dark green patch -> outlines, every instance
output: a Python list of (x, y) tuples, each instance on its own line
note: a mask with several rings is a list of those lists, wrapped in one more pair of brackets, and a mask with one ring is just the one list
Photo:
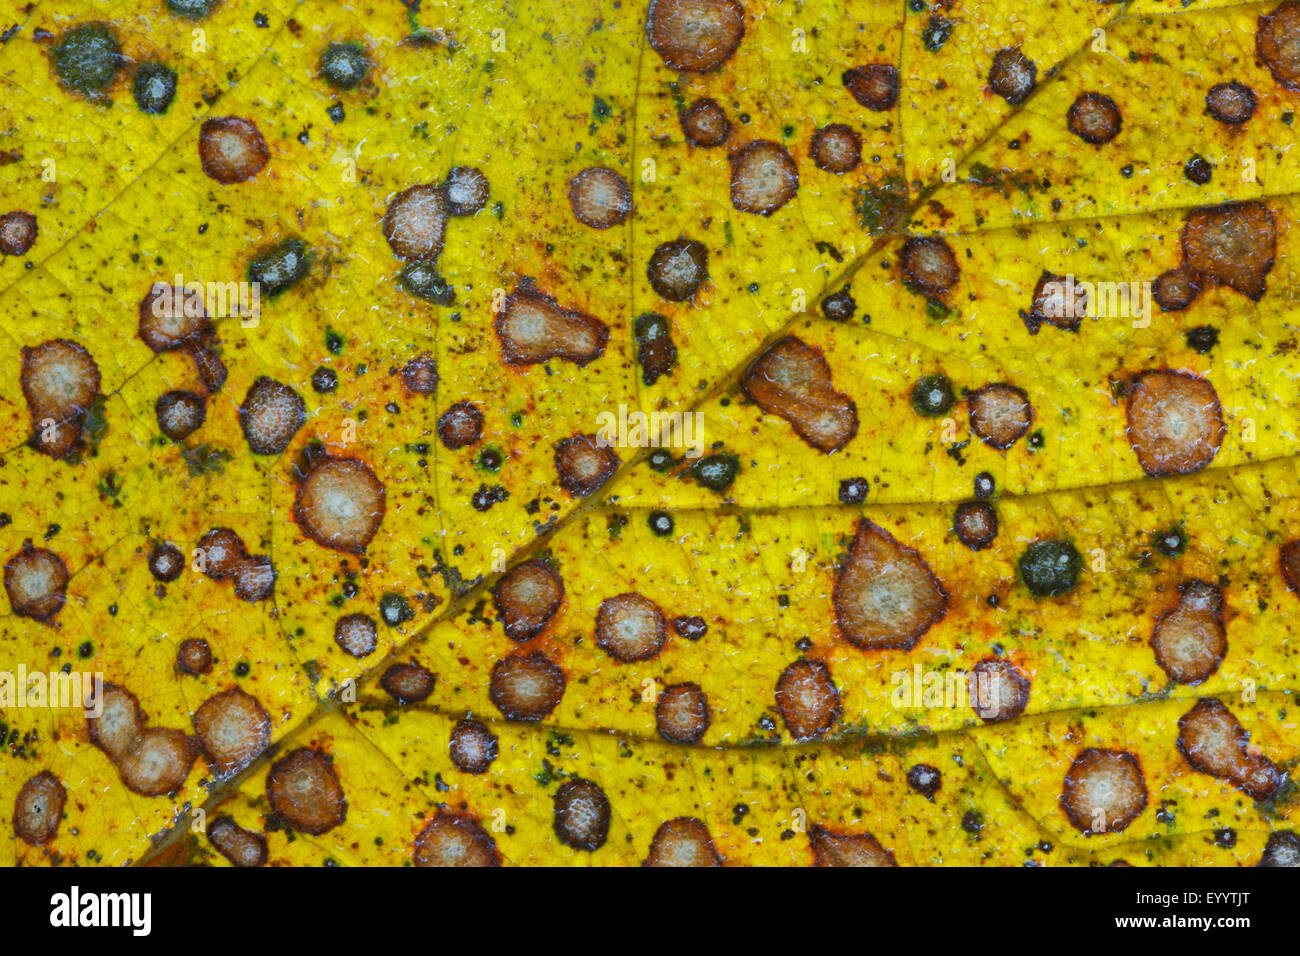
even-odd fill
[(369, 56), (364, 46), (356, 42), (333, 42), (326, 47), (321, 56), (319, 67), (319, 73), (322, 79), (332, 87), (342, 90), (352, 90), (363, 82), (370, 72), (371, 64)]
[(716, 492), (722, 493), (733, 483), (740, 470), (740, 461), (734, 454), (719, 452), (696, 460), (690, 469), (691, 476), (702, 486)]
[(447, 283), (433, 261), (417, 260), (406, 263), (399, 275), (399, 284), (407, 293), (439, 305), (447, 306), (453, 304), (456, 298), (454, 289)]
[(138, 68), (133, 79), (132, 92), (138, 108), (145, 113), (159, 115), (166, 113), (174, 98), (177, 87), (177, 73), (162, 63), (145, 63)]
[(52, 54), (55, 72), (64, 85), (73, 90), (88, 95), (99, 94), (110, 86), (122, 61), (120, 46), (111, 27), (103, 22), (93, 22), (74, 27), (65, 32), (53, 47)]
[(267, 296), (276, 296), (290, 288), (306, 277), (311, 268), (307, 244), (298, 238), (288, 238), (268, 247), (256, 255), (248, 266), (247, 279), (260, 285), (260, 294)]
[(950, 411), (956, 400), (950, 379), (945, 375), (937, 373), (925, 376), (916, 382), (912, 390), (911, 397), (912, 406), (917, 413), (925, 417), (939, 417)]
[(1077, 586), (1082, 569), (1082, 557), (1072, 543), (1062, 540), (1039, 541), (1027, 548), (1020, 558), (1018, 564), (1021, 579), (1032, 594), (1038, 597), (1055, 597), (1067, 594)]

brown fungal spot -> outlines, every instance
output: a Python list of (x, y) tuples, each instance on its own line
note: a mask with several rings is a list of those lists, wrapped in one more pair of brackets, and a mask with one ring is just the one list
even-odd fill
[(347, 810), (347, 802), (337, 774), (329, 757), (319, 749), (299, 748), (273, 763), (266, 779), (267, 796), (273, 810), (295, 829), (310, 835), (320, 835), (344, 822)]
[(998, 521), (997, 512), (988, 501), (967, 501), (958, 505), (954, 515), (953, 528), (959, 540), (967, 547), (976, 552), (990, 547), (998, 532)]
[(669, 685), (659, 695), (656, 705), (656, 724), (659, 735), (670, 743), (683, 744), (696, 744), (701, 740), (711, 723), (711, 710), (706, 696), (698, 684), (690, 682)]
[(229, 528), (219, 527), (210, 530), (199, 539), (197, 548), (200, 553), (198, 559), (199, 569), (212, 580), (225, 580), (233, 577), (248, 556), (243, 542), (239, 535)]
[(638, 347), (637, 357), (642, 369), (642, 380), (648, 386), (653, 385), (660, 377), (668, 374), (677, 365), (678, 353), (672, 338), (672, 325), (666, 317), (656, 313), (644, 313), (635, 320), (634, 332)]
[(116, 763), (122, 781), (129, 790), (140, 795), (154, 797), (173, 793), (183, 785), (197, 756), (197, 750), (191, 738), (182, 731), (172, 728), (152, 727), (143, 730), (131, 748)]
[(99, 717), (87, 715), (87, 727), (91, 742), (100, 749), (116, 764), (132, 750), (139, 739), (143, 728), (143, 719), (136, 696), (122, 686), (106, 681), (92, 703), (100, 709)]
[(47, 549), (35, 547), (28, 538), (4, 566), (4, 585), (13, 614), (47, 623), (54, 619), (64, 606), (69, 573), (65, 562), (58, 554)]
[(360, 658), (367, 656), (377, 648), (378, 635), (376, 622), (370, 616), (360, 613), (355, 613), (341, 617), (336, 621), (334, 631), (334, 640), (343, 651), (351, 656)]
[(209, 673), (212, 667), (213, 659), (210, 644), (202, 638), (189, 638), (182, 642), (178, 648), (176, 665), (179, 672), (192, 676), (197, 676)]
[(541, 363), (553, 358), (561, 358), (583, 367), (604, 353), (609, 334), (608, 326), (600, 320), (576, 311), (563, 308), (553, 299), (532, 290), (517, 288), (506, 300), (494, 323), (506, 362), (517, 367)]
[(157, 281), (139, 304), (137, 335), (154, 353), (192, 347), (211, 334), (211, 324), (206, 314), (203, 297), (198, 288), (177, 286)]
[(1253, 116), (1257, 103), (1257, 96), (1250, 87), (1238, 82), (1216, 83), (1208, 92), (1206, 98), (1206, 112), (1220, 123), (1231, 126), (1241, 125), (1246, 122)]
[(539, 651), (528, 655), (511, 655), (497, 662), (491, 672), (489, 694), (491, 701), (507, 719), (521, 721), (538, 721), (549, 715), (559, 703), (565, 691), (566, 682), (562, 669)]
[(948, 597), (942, 585), (918, 552), (899, 543), (889, 532), (864, 518), (858, 522), (854, 539), (847, 560), (839, 570), (834, 583), (833, 598), (837, 620), (845, 638), (858, 647), (873, 650), (890, 648), (910, 650), (925, 633), (947, 613)]
[(716, 70), (734, 54), (744, 35), (744, 9), (738, 0), (652, 0), (647, 13), (646, 30), (650, 45), (670, 68), (684, 72), (707, 72)]
[(1188, 684), (1199, 684), (1217, 671), (1228, 649), (1223, 618), (1223, 595), (1219, 586), (1200, 580), (1190, 580), (1181, 585), (1178, 603), (1160, 616), (1155, 624), (1150, 642), (1158, 664), (1171, 680)]
[(595, 435), (575, 435), (557, 443), (554, 460), (560, 486), (576, 497), (587, 497), (596, 491), (610, 478), (622, 462), (616, 452)]
[(237, 867), (260, 867), (266, 864), (268, 857), (268, 845), (265, 836), (242, 828), (230, 816), (222, 816), (210, 822), (205, 833), (213, 846), (230, 862)]
[(204, 423), (206, 416), (206, 398), (191, 391), (181, 390), (173, 390), (160, 395), (155, 404), (155, 412), (160, 431), (168, 438), (175, 441), (183, 440), (195, 431)]
[(247, 767), (270, 744), (271, 722), (270, 716), (258, 700), (238, 687), (233, 687), (209, 697), (195, 712), (193, 720), (196, 734), (214, 774), (219, 778), (230, 777)]
[(284, 451), (306, 420), (305, 404), (301, 396), (292, 388), (265, 376), (259, 376), (250, 387), (239, 411), (240, 425), (250, 449), (254, 454), (277, 455)]
[(899, 77), (897, 69), (892, 64), (874, 63), (854, 67), (844, 72), (841, 77), (842, 83), (856, 102), (869, 109), (878, 112), (892, 109), (897, 103), (899, 92)]
[(1262, 867), (1300, 867), (1300, 837), (1295, 832), (1288, 830), (1270, 833), (1265, 848), (1258, 865)]
[(701, 242), (688, 239), (679, 239), (659, 244), (654, 251), (647, 266), (647, 277), (655, 293), (667, 301), (679, 302), (692, 299), (708, 277), (708, 250)]
[(698, 641), (707, 634), (708, 626), (703, 618), (696, 616), (680, 616), (673, 619), (672, 625), (677, 634), (687, 640)]
[(156, 580), (163, 582), (169, 582), (174, 580), (183, 572), (185, 565), (184, 555), (178, 548), (168, 542), (155, 542), (152, 546), (147, 562), (151, 573)]
[(742, 387), (746, 395), (766, 413), (778, 415), (788, 421), (807, 444), (825, 453), (831, 453), (844, 447), (857, 433), (858, 421), (856, 405), (847, 395), (833, 388), (830, 369), (821, 351), (792, 336), (788, 336), (778, 341), (751, 365), (742, 379)]
[(944, 239), (933, 237), (912, 237), (905, 241), (899, 256), (899, 266), (905, 282), (910, 289), (928, 297), (943, 296), (960, 278), (960, 271), (954, 251)]
[(617, 661), (628, 663), (651, 659), (659, 654), (666, 638), (666, 620), (660, 608), (652, 601), (640, 594), (630, 591), (602, 601), (598, 609), (595, 626), (595, 643)]
[(438, 185), (420, 184), (409, 188), (392, 198), (387, 208), (382, 225), (384, 235), (396, 257), (405, 260), (435, 260), (442, 250), (449, 211), (446, 193)]
[(740, 211), (769, 216), (794, 198), (799, 186), (798, 170), (792, 156), (784, 146), (769, 140), (756, 140), (745, 144), (729, 155), (731, 174), (730, 196), (733, 207)]
[(0, 254), (14, 256), (25, 255), (33, 245), (38, 235), (38, 227), (36, 217), (30, 213), (20, 210), (15, 210), (0, 216)]
[(514, 566), (493, 586), (493, 603), (507, 636), (516, 641), (525, 641), (535, 636), (543, 630), (557, 611), (564, 597), (565, 592), (562, 578), (552, 565), (544, 559), (535, 558)]
[(1037, 64), (1024, 54), (1019, 46), (1000, 49), (994, 58), (988, 76), (988, 84), (993, 93), (1003, 98), (1008, 104), (1015, 106), (1024, 102), (1035, 88), (1037, 76)]
[(247, 558), (236, 568), (234, 576), (234, 592), (239, 599), (252, 603), (267, 600), (273, 595), (277, 574), (269, 557), (264, 555), (255, 555)]
[(316, 464), (298, 485), (294, 508), (295, 520), (306, 535), (322, 546), (349, 553), (362, 553), (375, 536), (386, 513), (386, 489), (366, 463), (354, 458), (327, 457)]
[(413, 860), (416, 867), (494, 867), (500, 865), (500, 854), (493, 839), (476, 820), (466, 815), (455, 814), (440, 808), (435, 816), (426, 825), (416, 839)]
[(1185, 310), (1194, 302), (1201, 290), (1201, 278), (1195, 271), (1184, 267), (1177, 267), (1161, 274), (1154, 280), (1152, 288), (1152, 297), (1164, 312)]
[(562, 843), (577, 850), (592, 851), (600, 848), (606, 841), (611, 815), (610, 803), (602, 788), (595, 782), (582, 778), (573, 778), (564, 782), (557, 791), (554, 798), (554, 831)]
[(478, 168), (461, 166), (451, 169), (445, 182), (444, 189), (450, 214), (461, 217), (474, 215), (484, 207), (490, 195), (490, 184), (486, 177)]
[(450, 733), (449, 756), (454, 766), (461, 771), (472, 774), (481, 774), (486, 772), (498, 755), (498, 737), (482, 723), (469, 717), (465, 717), (456, 724)]
[(680, 113), (679, 119), (686, 141), (694, 146), (702, 148), (712, 148), (722, 145), (731, 133), (731, 125), (724, 110), (716, 100), (706, 97), (698, 99)]
[(211, 395), (221, 391), (225, 383), (228, 373), (225, 365), (220, 356), (213, 349), (202, 347), (192, 349), (191, 354), (196, 371), (206, 391)]
[(1273, 795), (1282, 785), (1284, 777), (1282, 770), (1271, 761), (1249, 748), (1250, 735), (1222, 701), (1212, 697), (1201, 699), (1179, 719), (1178, 749), (1193, 769), (1225, 780), (1255, 800), (1263, 800)]
[(1260, 202), (1248, 202), (1213, 207), (1192, 212), (1187, 218), (1181, 234), (1184, 265), (1191, 270), (1256, 300), (1260, 299), (1267, 287), (1266, 279), (1273, 266), (1276, 252), (1277, 228), (1273, 213)]
[(991, 657), (980, 660), (972, 669), (973, 680), (969, 690), (970, 703), (977, 716), (989, 723), (1009, 720), (1022, 714), (1027, 707), (1031, 688), (1031, 681), (1018, 666), (1002, 658)]
[(15, 836), (32, 846), (44, 845), (57, 834), (66, 800), (66, 791), (60, 780), (48, 769), (31, 776), (23, 785), (16, 796), (12, 820)]
[(1300, 4), (1293, 0), (1281, 4), (1268, 14), (1260, 16), (1257, 22), (1256, 41), (1256, 51), (1276, 81), (1288, 90), (1300, 90)]
[(797, 741), (810, 740), (821, 736), (831, 729), (841, 716), (841, 705), (839, 692), (826, 665), (819, 661), (798, 660), (787, 666), (779, 677), (776, 687), (776, 705), (790, 735)]
[(31, 423), (30, 445), (35, 450), (56, 459), (71, 457), (81, 444), (82, 429), (87, 412), (100, 397), (101, 378), (96, 362), (81, 344), (68, 339), (52, 339), (33, 347), (23, 347), (20, 377), (21, 388), (28, 407)]
[(210, 178), (224, 185), (245, 181), (260, 173), (270, 159), (267, 144), (255, 122), (243, 117), (227, 116), (205, 120), (200, 129), (198, 147), (202, 171)]
[(1296, 539), (1282, 546), (1279, 550), (1279, 569), (1286, 584), (1295, 594), (1300, 594), (1300, 539)]
[(1085, 835), (1123, 832), (1147, 807), (1148, 793), (1143, 773), (1135, 756), (1127, 751), (1089, 747), (1082, 751), (1075, 759), (1066, 775), (1059, 803), (1071, 824)]
[(819, 825), (813, 825), (809, 831), (809, 840), (814, 856), (814, 865), (818, 867), (892, 867), (897, 865), (892, 853), (884, 848), (871, 833), (842, 833), (829, 830)]
[(722, 860), (706, 825), (699, 819), (692, 817), (679, 817), (662, 823), (656, 830), (644, 865), (648, 867), (716, 867), (722, 865)]
[(997, 450), (1006, 450), (1029, 431), (1034, 419), (1034, 412), (1027, 394), (1023, 389), (1004, 383), (987, 384), (969, 394), (968, 413), (972, 430), (984, 443)]
[(569, 203), (574, 217), (583, 224), (598, 230), (604, 230), (625, 222), (632, 209), (632, 197), (630, 188), (625, 178), (614, 170), (603, 166), (584, 169), (569, 180), (567, 190)]
[(1065, 331), (1077, 332), (1083, 319), (1087, 316), (1088, 302), (1088, 291), (1079, 287), (1072, 277), (1067, 277), (1044, 271), (1037, 282), (1034, 292), (1030, 313), (1022, 316), (1030, 333), (1037, 334), (1043, 321)]
[(405, 387), (416, 394), (425, 395), (434, 395), (440, 379), (436, 362), (428, 352), (423, 352), (407, 362), (402, 368), (401, 375)]
[(1127, 403), (1127, 438), (1145, 473), (1152, 477), (1191, 473), (1205, 467), (1215, 456), (1226, 434), (1226, 428), (1216, 390), (1210, 382), (1190, 373), (1165, 369), (1144, 372), (1136, 376)]
[(411, 662), (402, 662), (390, 666), (381, 677), (380, 684), (389, 695), (400, 704), (416, 703), (425, 700), (433, 691), (436, 681), (435, 676), (421, 665)]
[(475, 444), (481, 439), (484, 425), (484, 415), (472, 402), (460, 402), (451, 406), (438, 420), (437, 431), (440, 439), (445, 447), (451, 450), (455, 450)]
[(838, 175), (847, 173), (858, 167), (861, 161), (861, 136), (847, 124), (839, 123), (832, 123), (818, 130), (811, 140), (810, 154), (816, 166), (825, 171)]
[(1077, 97), (1069, 109), (1067, 117), (1069, 131), (1089, 144), (1100, 145), (1110, 142), (1118, 135), (1122, 127), (1122, 116), (1114, 100), (1103, 94), (1096, 92), (1086, 92)]

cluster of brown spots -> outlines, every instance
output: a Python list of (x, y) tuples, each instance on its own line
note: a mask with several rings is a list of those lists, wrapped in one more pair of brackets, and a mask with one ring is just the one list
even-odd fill
[(92, 743), (106, 754), (116, 767), (123, 783), (133, 792), (144, 796), (155, 797), (172, 793), (183, 785), (198, 754), (198, 749), (191, 738), (182, 731), (170, 728), (148, 727), (134, 695), (119, 685), (104, 682), (96, 702), (102, 709), (99, 717), (87, 716), (88, 731)]
[(559, 358), (583, 367), (603, 354), (609, 335), (608, 326), (600, 320), (576, 311), (563, 308), (553, 299), (532, 289), (518, 288), (506, 299), (493, 324), (506, 362), (516, 367), (542, 363), (553, 358)]
[(1030, 311), (1027, 315), (1022, 312), (1021, 316), (1030, 334), (1037, 334), (1044, 322), (1066, 331), (1077, 332), (1083, 318), (1087, 316), (1088, 302), (1087, 291), (1078, 287), (1072, 277), (1065, 277), (1044, 270), (1037, 283), (1034, 292)]
[(96, 362), (82, 345), (69, 339), (52, 339), (34, 347), (22, 347), (20, 382), (31, 420), (30, 447), (55, 459), (71, 459), (82, 446), (84, 426), (88, 412), (101, 397), (101, 378)]
[(1227, 286), (1255, 300), (1259, 300), (1267, 289), (1266, 279), (1274, 264), (1276, 254), (1277, 226), (1274, 214), (1260, 201), (1218, 206), (1195, 211), (1188, 215), (1181, 234), (1181, 241), (1184, 266), (1205, 279)]
[(656, 725), (659, 735), (670, 743), (683, 744), (696, 744), (701, 740), (711, 723), (711, 710), (706, 696), (698, 684), (691, 682), (669, 685), (660, 694), (656, 703)]
[(1257, 22), (1256, 51), (1276, 81), (1288, 90), (1300, 90), (1300, 3), (1290, 0), (1281, 4), (1269, 14), (1260, 16)]
[(1215, 84), (1206, 95), (1206, 112), (1219, 122), (1229, 126), (1238, 126), (1248, 121), (1253, 115), (1257, 105), (1257, 96), (1250, 87), (1238, 82), (1229, 82)]
[(402, 662), (391, 665), (380, 678), (380, 685), (399, 704), (418, 703), (428, 698), (434, 689), (436, 682), (435, 675), (416, 662)]
[(632, 195), (627, 180), (613, 169), (601, 166), (584, 169), (569, 180), (567, 190), (569, 203), (574, 217), (583, 224), (598, 230), (608, 229), (625, 222), (632, 210)]
[(674, 618), (672, 625), (677, 634), (687, 640), (698, 641), (708, 633), (708, 624), (703, 618), (696, 616), (682, 616)]
[(832, 831), (819, 825), (813, 825), (809, 831), (809, 839), (814, 858), (814, 865), (818, 867), (892, 867), (897, 865), (892, 853), (884, 848), (871, 833), (845, 833)]
[(306, 412), (304, 400), (293, 388), (265, 376), (259, 376), (250, 387), (239, 410), (239, 420), (241, 428), (251, 451), (260, 455), (278, 455), (284, 451), (305, 422)]
[(1163, 273), (1155, 279), (1152, 288), (1152, 297), (1164, 312), (1184, 311), (1194, 302), (1201, 290), (1200, 276), (1194, 270), (1180, 266)]
[(443, 247), (449, 210), (445, 191), (436, 184), (420, 184), (409, 188), (398, 194), (389, 203), (383, 221), (383, 233), (394, 255), (403, 260), (435, 260), (440, 254)]
[(461, 166), (450, 170), (444, 184), (444, 189), (450, 214), (459, 217), (472, 216), (484, 207), (490, 195), (490, 185), (485, 175), (477, 168)]
[(347, 810), (347, 801), (331, 759), (323, 750), (311, 748), (299, 748), (273, 763), (266, 779), (267, 797), (274, 811), (295, 829), (310, 835), (320, 835), (344, 822)]
[(970, 393), (968, 401), (968, 415), (972, 430), (984, 443), (997, 450), (1006, 450), (1027, 433), (1034, 420), (1033, 408), (1026, 393), (1023, 389), (1004, 383), (991, 383)]
[(946, 614), (949, 599), (942, 585), (918, 552), (901, 544), (883, 528), (863, 518), (859, 523), (847, 559), (836, 575), (833, 592), (835, 612), (842, 634), (854, 645), (868, 650), (891, 649), (910, 650), (924, 634)]
[(849, 68), (841, 76), (841, 82), (856, 102), (869, 109), (877, 112), (890, 110), (896, 105), (899, 94), (899, 77), (897, 69), (892, 65), (880, 63), (874, 63)]
[(572, 848), (591, 852), (599, 849), (606, 842), (611, 814), (610, 803), (603, 789), (596, 782), (583, 778), (573, 778), (564, 782), (557, 791), (554, 798), (554, 831), (561, 842)]
[(466, 401), (453, 404), (437, 421), (437, 431), (442, 444), (450, 450), (456, 450), (476, 444), (481, 438), (484, 425), (484, 415), (473, 403)]
[(959, 540), (971, 550), (978, 551), (988, 548), (993, 542), (998, 532), (998, 519), (996, 509), (987, 501), (969, 501), (959, 504), (954, 514), (953, 529)]
[(493, 586), (493, 604), (507, 636), (519, 642), (531, 639), (544, 629), (559, 608), (565, 594), (563, 580), (554, 567), (545, 559), (535, 558), (516, 565)]
[(1176, 605), (1163, 613), (1156, 621), (1150, 641), (1158, 664), (1171, 680), (1188, 684), (1201, 683), (1217, 671), (1228, 649), (1223, 618), (1223, 593), (1217, 585), (1199, 580), (1190, 580), (1179, 586), (1180, 596)]
[(377, 533), (386, 512), (386, 488), (365, 462), (355, 458), (325, 456), (315, 461), (308, 472), (298, 483), (294, 506), (294, 518), (303, 532), (321, 546), (348, 553), (361, 554)]
[(847, 173), (858, 167), (861, 161), (861, 136), (847, 124), (839, 123), (832, 123), (818, 130), (813, 136), (810, 147), (810, 155), (817, 167), (825, 171), (838, 175)]
[(336, 620), (334, 630), (334, 640), (341, 650), (353, 657), (361, 658), (373, 653), (378, 643), (377, 623), (369, 616), (362, 613), (354, 613), (343, 616)]
[(249, 554), (241, 537), (230, 528), (218, 527), (208, 531), (197, 542), (197, 568), (212, 580), (222, 581), (234, 578), (235, 594), (245, 601), (256, 602), (268, 599), (274, 591), (276, 573), (268, 556)]
[(672, 337), (672, 326), (667, 318), (657, 313), (644, 313), (637, 318), (634, 324), (634, 333), (638, 346), (637, 359), (642, 368), (642, 381), (648, 386), (652, 385), (661, 377), (670, 373), (677, 363), (678, 352)]
[(198, 148), (202, 171), (211, 179), (224, 185), (246, 181), (261, 172), (269, 162), (269, 152), (266, 141), (255, 123), (245, 117), (227, 116), (205, 120), (200, 129)]
[(617, 661), (627, 663), (647, 660), (656, 657), (662, 649), (666, 638), (666, 619), (657, 604), (640, 594), (630, 591), (602, 601), (597, 612), (595, 627), (595, 640), (597, 645)]
[(492, 702), (507, 719), (519, 721), (538, 721), (549, 715), (559, 703), (565, 691), (566, 681), (563, 671), (552, 661), (539, 651), (528, 655), (513, 654), (497, 662), (493, 667), (490, 678), (489, 695)]
[(775, 696), (777, 708), (791, 737), (799, 741), (810, 740), (821, 736), (831, 729), (840, 718), (842, 711), (839, 692), (826, 665), (819, 661), (798, 660), (787, 666), (778, 679)]
[(247, 767), (270, 743), (271, 723), (270, 716), (257, 698), (235, 686), (209, 697), (196, 711), (193, 718), (196, 734), (214, 774), (220, 779), (229, 778)]
[(1024, 54), (1019, 46), (1000, 49), (994, 58), (988, 76), (988, 84), (993, 93), (1003, 98), (1009, 105), (1016, 106), (1024, 102), (1035, 88), (1037, 76), (1037, 64)]
[(418, 867), (494, 867), (500, 865), (501, 857), (494, 840), (475, 819), (466, 815), (455, 814), (441, 808), (426, 825), (416, 839), (412, 862)]
[(207, 641), (201, 638), (188, 638), (179, 645), (177, 653), (176, 665), (178, 672), (191, 676), (200, 676), (210, 672), (213, 664), (213, 658), (210, 645)]
[(1127, 438), (1144, 472), (1153, 477), (1191, 473), (1205, 467), (1215, 456), (1227, 432), (1217, 392), (1209, 381), (1187, 372), (1163, 369), (1144, 372), (1134, 377), (1127, 404)]
[(435, 359), (427, 352), (423, 352), (408, 361), (401, 370), (401, 377), (405, 388), (418, 395), (431, 395), (435, 394), (440, 377)]
[(744, 9), (738, 0), (652, 0), (647, 12), (646, 31), (650, 46), (671, 69), (684, 72), (707, 72), (717, 70), (734, 54), (744, 35)]
[(481, 774), (486, 772), (497, 758), (499, 746), (497, 736), (482, 723), (470, 717), (465, 717), (455, 725), (450, 734), (449, 749), (449, 756), (454, 766), (463, 772), (474, 774)]
[(899, 266), (905, 283), (911, 290), (928, 297), (944, 296), (959, 279), (960, 271), (955, 254), (949, 244), (945, 240), (935, 237), (912, 237), (905, 241), (899, 255)]
[[(225, 383), (228, 371), (212, 346), (213, 327), (206, 313), (202, 294), (197, 286), (175, 286), (165, 282), (155, 282), (139, 304), (137, 335), (155, 353), (180, 350), (189, 355), (208, 394), (219, 392)], [(188, 427), (191, 432), (201, 424), (206, 411), (196, 407), (188, 392), (169, 393), (158, 400), (156, 412), (160, 427), (170, 437), (173, 430), (178, 434)]]
[(1226, 780), (1255, 800), (1265, 800), (1277, 792), (1284, 780), (1284, 772), (1269, 759), (1249, 747), (1250, 735), (1226, 706), (1217, 698), (1201, 698), (1179, 721), (1178, 749), (1193, 769)]
[(1020, 715), (1027, 708), (1031, 687), (1031, 680), (1021, 669), (1011, 662), (1002, 658), (990, 657), (980, 660), (972, 669), (973, 680), (970, 691), (970, 703), (977, 716), (989, 723), (1008, 720)]
[(692, 299), (708, 277), (708, 249), (697, 240), (681, 238), (659, 244), (654, 251), (647, 265), (647, 277), (655, 293), (667, 301), (680, 302)]
[(560, 486), (575, 497), (588, 497), (604, 485), (621, 464), (621, 459), (612, 448), (596, 435), (575, 435), (559, 442), (554, 453), (554, 462)]
[(720, 867), (723, 862), (706, 825), (695, 817), (679, 817), (662, 823), (656, 830), (644, 866), (649, 867)]
[(171, 390), (160, 396), (155, 403), (155, 416), (162, 434), (173, 441), (180, 441), (186, 438), (200, 427), (206, 419), (206, 397), (187, 390)]
[(0, 254), (12, 256), (25, 255), (33, 245), (38, 235), (38, 227), (36, 217), (31, 213), (20, 210), (13, 210), (0, 217)]
[(1300, 837), (1293, 831), (1285, 830), (1270, 834), (1266, 843), (1265, 849), (1257, 866), (1264, 867), (1300, 867)]
[(777, 342), (752, 364), (742, 378), (742, 387), (746, 395), (766, 413), (778, 415), (788, 421), (807, 444), (826, 454), (843, 448), (857, 433), (858, 423), (856, 404), (847, 395), (834, 389), (830, 369), (821, 351), (795, 337), (787, 336)]
[(1123, 832), (1142, 812), (1148, 804), (1148, 792), (1142, 769), (1135, 756), (1127, 751), (1089, 747), (1076, 757), (1066, 775), (1059, 802), (1071, 825), (1086, 835)]
[(793, 158), (784, 146), (769, 140), (756, 140), (745, 144), (728, 155), (731, 171), (730, 196), (733, 207), (739, 211), (767, 216), (772, 214), (794, 198), (799, 186), (798, 170)]
[(712, 148), (722, 145), (730, 135), (731, 125), (724, 110), (716, 100), (707, 97), (698, 99), (680, 113), (679, 119), (686, 141), (693, 146), (704, 148)]
[(208, 825), (206, 835), (214, 847), (229, 861), (236, 867), (258, 867), (266, 865), (268, 857), (268, 844), (265, 836), (242, 828), (230, 816), (220, 816)]
[(30, 845), (38, 846), (49, 842), (57, 833), (66, 800), (66, 791), (60, 780), (49, 769), (31, 776), (21, 788), (15, 800), (12, 823), (15, 836)]
[(1122, 127), (1122, 118), (1119, 108), (1112, 98), (1097, 92), (1087, 92), (1080, 95), (1069, 108), (1067, 119), (1070, 132), (1089, 144), (1100, 145), (1108, 143), (1118, 135)]
[(65, 562), (58, 554), (47, 549), (35, 547), (28, 538), (4, 566), (4, 586), (13, 613), (21, 617), (27, 617), (46, 623), (52, 622), (64, 606), (69, 573)]

